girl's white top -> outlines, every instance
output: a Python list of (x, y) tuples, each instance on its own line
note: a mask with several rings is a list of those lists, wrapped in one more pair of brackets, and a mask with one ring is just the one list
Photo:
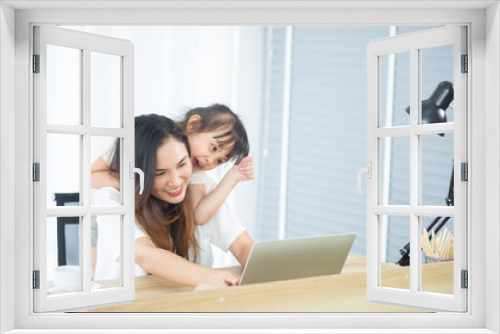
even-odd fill
[[(195, 237), (200, 247), (196, 263), (211, 268), (213, 261), (212, 248), (212, 244), (227, 252), (230, 246), (239, 235), (245, 231), (245, 228), (240, 220), (235, 215), (225, 202), (217, 212), (215, 216), (205, 225), (195, 225)], [(106, 216), (102, 215), (97, 217), (98, 229), (97, 258), (96, 268), (94, 274), (94, 281), (113, 279), (119, 278), (121, 270), (120, 265), (120, 237), (120, 216)], [(100, 206), (115, 206), (120, 204), (120, 195), (119, 191), (112, 187), (100, 188), (95, 192), (94, 203)], [(149, 237), (139, 226), (136, 221), (134, 229), (134, 238)], [(217, 184), (206, 176), (205, 183), (206, 192), (208, 193), (214, 189)], [(135, 276), (147, 275), (148, 273), (135, 263)], [(189, 252), (189, 258), (191, 262), (193, 258), (193, 248)]]
[(193, 169), (192, 174), (189, 180), (189, 183), (190, 185), (195, 184), (205, 184), (206, 182), (207, 176), (205, 171), (203, 170), (199, 170)]

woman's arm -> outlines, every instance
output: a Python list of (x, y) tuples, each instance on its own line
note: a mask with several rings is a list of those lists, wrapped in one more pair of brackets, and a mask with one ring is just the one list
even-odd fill
[(208, 194), (205, 193), (205, 186), (201, 184), (191, 185), (187, 188), (191, 188), (190, 192), (190, 196), (192, 200), (194, 211), (194, 220), (196, 224), (201, 225), (205, 224), (213, 218), (217, 211), (227, 198), (239, 181), (250, 180), (254, 180), (254, 175), (253, 158), (249, 157), (245, 157), (239, 164), (234, 166), (224, 177), (214, 190)]
[(230, 246), (229, 249), (238, 261), (243, 269), (245, 266), (249, 255), (253, 246), (254, 242), (248, 233), (245, 231), (239, 235), (233, 242)]
[(201, 284), (208, 284), (213, 286), (222, 287), (239, 284), (239, 277), (227, 271), (217, 271), (192, 263), (181, 257), (169, 251), (156, 247), (149, 237), (143, 237), (135, 240), (135, 262), (147, 272), (154, 275), (171, 282), (186, 286), (197, 286)]
[(120, 190), (120, 182), (118, 177), (113, 175), (109, 173), (109, 168), (104, 160), (102, 156), (101, 156), (92, 163), (91, 168), (91, 187), (94, 188), (112, 187), (116, 189)]

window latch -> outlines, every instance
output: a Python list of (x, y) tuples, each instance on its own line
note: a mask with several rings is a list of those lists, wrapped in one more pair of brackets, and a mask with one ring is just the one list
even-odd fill
[(134, 177), (134, 173), (139, 174), (139, 180), (140, 186), (139, 195), (142, 195), (144, 188), (144, 172), (139, 168), (134, 167), (134, 166), (133, 162), (130, 162), (129, 165), (129, 169), (130, 173), (129, 175), (132, 180)]
[(357, 188), (360, 195), (362, 194), (361, 185), (361, 177), (363, 173), (367, 173), (367, 177), (369, 180), (372, 176), (371, 167), (371, 163), (369, 160), (367, 163), (367, 167), (362, 168), (358, 171), (357, 176)]

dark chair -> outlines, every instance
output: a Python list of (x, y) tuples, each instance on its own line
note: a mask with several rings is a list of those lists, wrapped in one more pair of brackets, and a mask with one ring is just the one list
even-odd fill
[[(58, 261), (58, 266), (69, 265), (79, 265), (79, 227), (80, 217), (57, 217), (57, 239)], [(56, 206), (79, 206), (79, 193), (56, 193), (55, 196)]]

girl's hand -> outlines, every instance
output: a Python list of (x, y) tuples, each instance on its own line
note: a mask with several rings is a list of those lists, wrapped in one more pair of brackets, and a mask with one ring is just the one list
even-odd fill
[(238, 181), (246, 181), (253, 180), (255, 175), (254, 174), (254, 170), (253, 157), (244, 157), (238, 165), (233, 166), (232, 170), (231, 171)]
[(227, 271), (222, 271), (210, 270), (205, 283), (216, 287), (220, 287), (235, 286), (239, 284), (239, 276), (238, 276)]

